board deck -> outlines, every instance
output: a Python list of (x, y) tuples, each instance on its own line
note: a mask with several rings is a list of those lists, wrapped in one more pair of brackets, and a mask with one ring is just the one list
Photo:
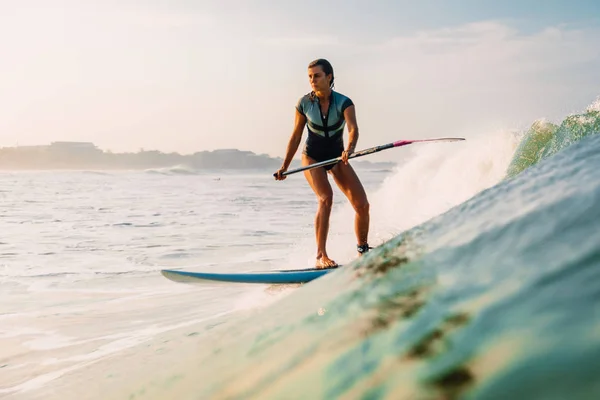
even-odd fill
[(322, 276), (338, 268), (328, 268), (326, 269), (315, 269), (281, 270), (241, 273), (218, 273), (196, 272), (177, 270), (161, 270), (162, 275), (171, 280), (176, 282), (191, 283), (199, 283), (205, 281), (220, 282), (243, 283), (276, 284), (287, 284), (306, 283)]

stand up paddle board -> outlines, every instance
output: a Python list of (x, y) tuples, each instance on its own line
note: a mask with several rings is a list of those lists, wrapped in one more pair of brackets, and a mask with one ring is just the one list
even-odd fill
[(306, 283), (322, 276), (336, 269), (337, 268), (329, 268), (325, 269), (311, 269), (289, 270), (281, 270), (257, 272), (239, 273), (215, 273), (195, 272), (176, 270), (161, 270), (162, 275), (171, 280), (176, 282), (193, 283), (199, 283), (207, 281), (212, 281), (242, 283), (277, 284), (289, 284)]

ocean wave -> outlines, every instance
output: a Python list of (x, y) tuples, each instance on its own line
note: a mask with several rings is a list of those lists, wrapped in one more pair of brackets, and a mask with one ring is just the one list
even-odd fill
[(150, 174), (169, 175), (196, 175), (200, 174), (200, 171), (189, 166), (185, 165), (176, 165), (171, 167), (157, 168), (147, 169), (143, 172)]
[(583, 113), (571, 115), (564, 119), (561, 123), (557, 125), (542, 119), (534, 122), (523, 138), (507, 171), (507, 177), (511, 178), (544, 159), (552, 156), (586, 137), (600, 133), (600, 98), (587, 107)]
[(107, 176), (114, 175), (110, 173), (105, 171), (93, 170), (85, 170), (80, 172), (83, 174), (90, 175), (103, 176)]
[[(292, 292), (280, 301), (252, 315), (213, 333), (218, 347), (162, 372), (171, 392), (204, 398), (243, 397), (282, 398), (301, 387), (302, 398), (565, 398), (596, 398), (600, 393), (596, 380), (600, 372), (598, 330), (598, 318), (590, 313), (600, 294), (600, 135), (582, 139), (550, 158), (544, 158), (513, 179), (503, 180), (441, 214), (401, 234), (352, 263)], [(197, 386), (200, 377), (206, 385)]]

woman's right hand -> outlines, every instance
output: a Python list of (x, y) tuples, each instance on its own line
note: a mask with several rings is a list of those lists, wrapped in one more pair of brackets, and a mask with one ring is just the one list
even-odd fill
[(284, 180), (288, 177), (282, 174), (287, 171), (287, 168), (283, 167), (282, 167), (274, 173), (274, 176), (276, 180)]

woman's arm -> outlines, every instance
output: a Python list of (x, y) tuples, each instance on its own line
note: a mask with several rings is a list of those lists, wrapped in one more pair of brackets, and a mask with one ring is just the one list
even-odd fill
[(355, 106), (351, 105), (344, 110), (344, 116), (348, 128), (349, 138), (348, 144), (345, 150), (342, 154), (342, 161), (347, 164), (348, 158), (355, 150), (359, 135), (359, 131), (356, 119)]
[(286, 153), (282, 166), (276, 173), (275, 179), (282, 180), (287, 177), (280, 175), (287, 170), (297, 150), (300, 143), (306, 122), (306, 117), (296, 110), (295, 117), (294, 128), (293, 130), (287, 146)]

